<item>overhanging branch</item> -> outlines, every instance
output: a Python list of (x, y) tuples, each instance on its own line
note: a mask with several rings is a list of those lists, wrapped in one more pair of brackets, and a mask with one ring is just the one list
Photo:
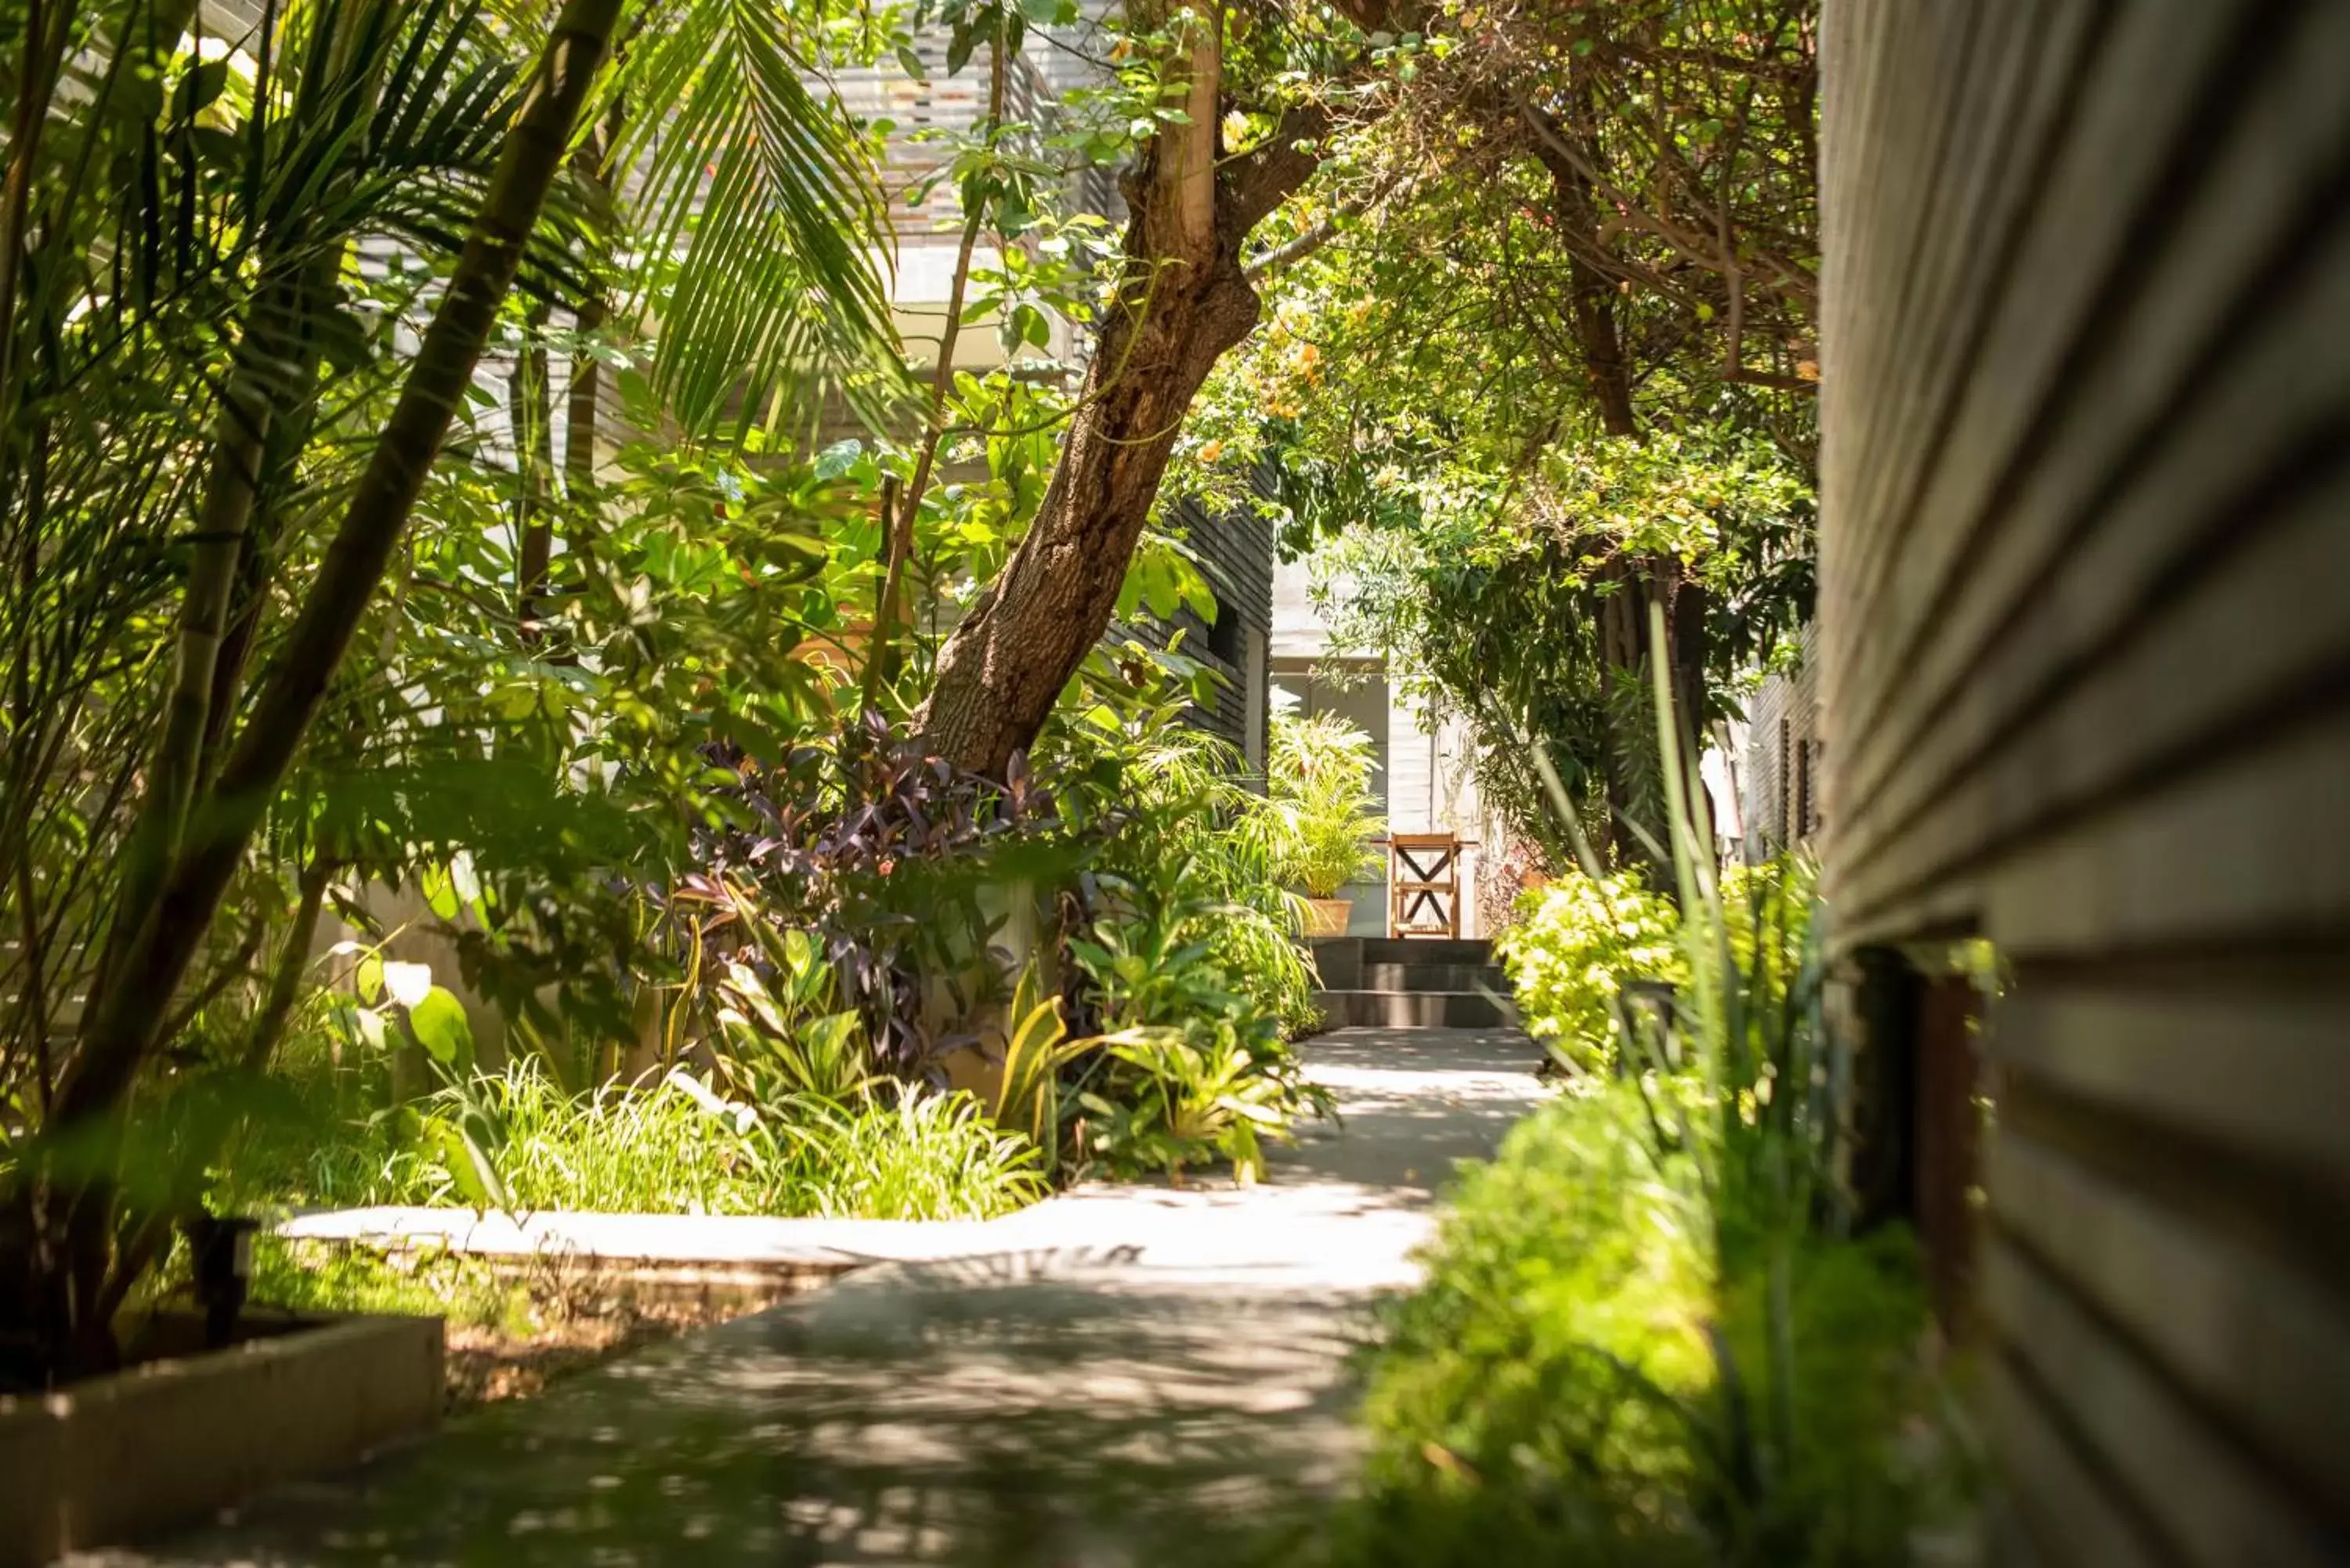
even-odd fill
[(1332, 114), (1319, 104), (1293, 105), (1284, 110), (1272, 133), (1260, 145), (1226, 163), (1218, 181), (1218, 199), (1225, 232), (1234, 236), (1235, 244), (1299, 189), (1319, 166), (1319, 151), (1300, 151), (1299, 143), (1317, 143), (1331, 130)]

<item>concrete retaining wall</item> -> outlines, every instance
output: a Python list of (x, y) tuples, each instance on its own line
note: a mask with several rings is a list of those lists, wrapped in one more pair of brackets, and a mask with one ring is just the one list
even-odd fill
[(438, 1424), (442, 1395), (442, 1323), (437, 1318), (366, 1315), (333, 1320), (196, 1356), (153, 1362), (49, 1395), (0, 1397), (0, 1568), (38, 1568), (69, 1551), (86, 1550), (197, 1521), (275, 1482), (348, 1467), (384, 1445), (424, 1432)]

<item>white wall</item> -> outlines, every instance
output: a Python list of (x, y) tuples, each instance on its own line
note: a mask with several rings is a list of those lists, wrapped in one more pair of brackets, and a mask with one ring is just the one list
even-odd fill
[[(1457, 720), (1438, 720), (1422, 701), (1405, 693), (1378, 659), (1349, 663), (1385, 684), (1387, 714), (1381, 784), (1390, 831), (1409, 833), (1449, 832), (1480, 846), (1492, 841), (1471, 767), (1473, 754), (1465, 725)], [(1311, 599), (1312, 567), (1303, 561), (1277, 565), (1274, 586), (1272, 641), (1274, 659), (1295, 671), (1300, 660), (1320, 660), (1328, 655), (1329, 635)], [(1366, 887), (1353, 891), (1357, 908), (1355, 929), (1362, 934), (1383, 934), (1388, 915), (1385, 887)], [(1461, 912), (1462, 936), (1479, 935), (1473, 885), (1482, 849), (1472, 846), (1462, 856)], [(1344, 593), (1343, 579), (1333, 589)]]

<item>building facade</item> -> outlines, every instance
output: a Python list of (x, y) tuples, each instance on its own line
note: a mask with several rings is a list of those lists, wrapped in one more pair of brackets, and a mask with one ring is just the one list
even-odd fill
[[(1957, 1328), (1973, 1341), (2004, 1487), (1993, 1562), (2073, 1564), (2336, 1564), (2350, 1560), (2350, 5), (1999, 0), (1948, 7), (1835, 1), (1824, 8), (1823, 473), (1818, 679), (1825, 753), (1823, 851), (1837, 958), (1866, 1061), (1918, 1112), (1913, 1147), (1887, 1164), (1934, 1250), (1970, 1243), (1973, 1265)], [(1930, 1195), (1938, 1075), (1991, 1106), (1968, 1231), (1938, 1239), (1918, 1199)], [(1932, 954), (1968, 940), (1996, 950), (2001, 978), (1981, 1022), (1979, 1074), (1948, 1075)]]
[(1821, 740), (1815, 632), (1806, 627), (1794, 668), (1767, 676), (1750, 701), (1742, 724), (1742, 744), (1733, 741), (1727, 753), (1739, 759), (1741, 776), (1730, 787), (1708, 778), (1716, 799), (1735, 799), (1739, 820), (1736, 826), (1718, 823), (1725, 836), (1742, 839), (1746, 855), (1756, 859), (1814, 840), (1825, 824), (1822, 803), (1825, 750)]

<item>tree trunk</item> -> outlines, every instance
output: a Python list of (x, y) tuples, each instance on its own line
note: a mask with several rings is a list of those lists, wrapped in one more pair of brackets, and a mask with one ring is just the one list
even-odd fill
[[(259, 281), (221, 392), (181, 608), (172, 683), (130, 843), (128, 875), (99, 977), (100, 984), (137, 933), (181, 840), (187, 815), (229, 717), (261, 605), (257, 594), (239, 607), (238, 591), (252, 577), (263, 496), (277, 469), (289, 472), (314, 422), (318, 358), (316, 324), (329, 307), (346, 247), (339, 238), (328, 244), (295, 222), (269, 228), (259, 240)], [(380, 48), (354, 78), (354, 54), (378, 28), (382, 0), (348, 5), (335, 16), (335, 32), (310, 77), (297, 83), (293, 100), (317, 114), (348, 118), (338, 191), (363, 161), (383, 57)]]
[(516, 462), (517, 507), (516, 618), (524, 642), (534, 642), (552, 555), (555, 508), (550, 358), (543, 335), (552, 317), (551, 306), (542, 303), (529, 311), (523, 342), (509, 380), (508, 403)]
[[(582, 352), (572, 359), (567, 396), (567, 430), (563, 468), (567, 503), (583, 505), (596, 485), (601, 391), (601, 361), (591, 353)], [(575, 330), (583, 340), (602, 328), (608, 312), (608, 304), (600, 293), (584, 300), (576, 315)]]
[[(1605, 838), (1613, 865), (1645, 868), (1659, 888), (1671, 883), (1660, 858), (1664, 840), (1660, 767), (1666, 760), (1659, 746), (1647, 670), (1649, 604), (1658, 597), (1659, 573), (1671, 569), (1667, 563), (1618, 557), (1600, 568), (1606, 589), (1596, 600), (1599, 665), (1607, 736), (1601, 763), (1608, 819)], [(1573, 318), (1586, 376), (1603, 431), (1610, 438), (1638, 440), (1640, 433), (1611, 291), (1605, 276), (1579, 259), (1570, 263)], [(1596, 222), (1580, 177), (1554, 166), (1563, 209), (1586, 222)]]
[(1032, 744), (1065, 686), (1107, 628), (1127, 568), (1162, 481), (1180, 423), (1217, 359), (1254, 327), (1260, 305), (1241, 265), (1242, 245), (1253, 227), (1309, 177), (1317, 160), (1296, 144), (1323, 129), (1318, 110), (1289, 114), (1263, 146), (1218, 168), (1220, 46), (1212, 10), (1169, 79), (1183, 83), (1189, 123), (1163, 127), (1129, 184), (1126, 281), (1108, 308), (1062, 454), (1034, 524), (999, 576), (941, 651), (935, 685), (915, 724), (931, 750), (962, 766), (999, 776), (1014, 753)]
[(268, 991), (247, 1041), (243, 1064), (247, 1072), (259, 1073), (267, 1067), (292, 1016), (298, 997), (301, 978), (307, 970), (334, 865), (323, 857), (316, 855), (298, 877), (299, 898), (293, 921), (278, 956)]
[[(601, 278), (593, 281), (573, 315), (575, 345), (566, 393), (566, 435), (561, 464), (563, 503), (568, 525), (564, 542), (567, 550), (584, 560), (590, 550), (596, 517), (604, 365), (594, 350), (593, 340), (606, 325), (611, 308)], [(603, 119), (572, 152), (574, 177), (604, 205), (611, 195), (610, 152), (624, 126), (625, 105), (617, 92), (608, 101)], [(552, 538), (547, 543), (547, 561), (538, 565), (541, 599), (551, 570)], [(556, 661), (574, 664), (578, 659), (577, 649), (566, 647), (556, 650)]]
[(1570, 261), (1570, 284), (1576, 337), (1604, 432), (1612, 437), (1638, 439), (1640, 431), (1631, 393), (1630, 376), (1616, 317), (1614, 294), (1604, 275), (1582, 261)]
[[(183, 844), (139, 934), (90, 1009), (72, 1067), (60, 1085), (49, 1128), (60, 1136), (106, 1122), (117, 1113), (216, 913), (231, 878), (296, 751), (382, 576), (471, 380), (606, 50), (623, 0), (567, 0), (465, 247), (268, 684), (211, 789), (190, 814)], [(78, 1283), (108, 1246), (105, 1207), (60, 1189), (50, 1213), (68, 1227), (67, 1263)], [(87, 1320), (91, 1299), (77, 1291), (75, 1323), (48, 1324), (57, 1355), (107, 1341), (107, 1324)]]

